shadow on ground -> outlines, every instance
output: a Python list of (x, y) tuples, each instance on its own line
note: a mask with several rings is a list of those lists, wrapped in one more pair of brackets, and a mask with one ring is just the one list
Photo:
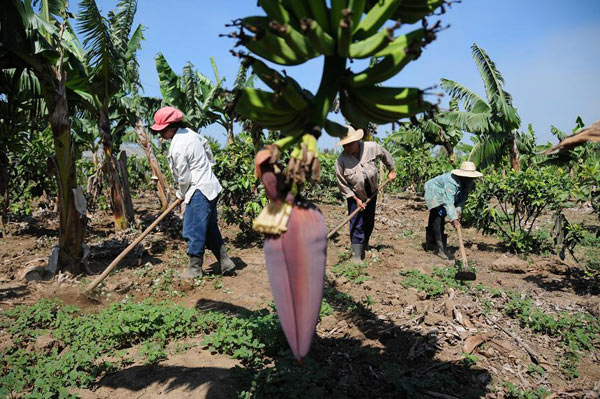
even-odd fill
[[(330, 398), (428, 398), (435, 397), (480, 398), (485, 396), (491, 378), (488, 370), (469, 367), (460, 363), (436, 360), (435, 355), (439, 348), (438, 331), (434, 329), (425, 335), (383, 319), (362, 304), (336, 289), (332, 282), (326, 281), (325, 298), (337, 312), (338, 319), (348, 321), (349, 328), (339, 331), (335, 335), (325, 332), (315, 337), (311, 351), (301, 365), (294, 359), (284, 340), (279, 326), (275, 326), (275, 331), (259, 331), (258, 339), (276, 344), (264, 348), (265, 362), (248, 362), (240, 368), (229, 362), (237, 362), (222, 355), (211, 356), (208, 352), (195, 348), (155, 365), (134, 366), (104, 377), (95, 388), (96, 397), (111, 397), (102, 395), (108, 387), (114, 392), (133, 391), (147, 397), (161, 396), (182, 398), (201, 397), (212, 398), (235, 397), (236, 392), (246, 391), (265, 398)], [(200, 311), (218, 311), (243, 319), (265, 314), (265, 310), (253, 311), (230, 303), (201, 299), (195, 306)], [(263, 337), (273, 335), (280, 336), (274, 340)], [(365, 337), (371, 341), (365, 346)]]
[[(107, 376), (100, 381), (94, 393), (98, 398), (109, 397), (109, 395), (103, 395), (103, 388), (110, 388), (118, 391), (116, 398), (120, 394), (124, 394), (123, 390), (138, 392), (145, 391), (141, 397), (203, 398), (213, 398), (218, 399), (236, 396), (233, 377), (230, 369), (215, 367), (189, 367), (158, 364), (154, 365), (143, 365), (130, 367)], [(88, 395), (82, 395), (85, 399)]]
[(572, 291), (581, 296), (594, 295), (600, 294), (600, 282), (597, 276), (590, 275), (586, 274), (584, 270), (576, 268), (571, 268), (567, 274), (559, 276), (551, 275), (533, 275), (523, 278), (527, 281), (535, 283), (541, 288), (550, 292), (565, 292)]

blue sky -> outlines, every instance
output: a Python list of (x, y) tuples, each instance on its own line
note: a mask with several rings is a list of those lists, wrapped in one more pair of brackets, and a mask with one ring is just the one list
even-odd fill
[[(398, 75), (384, 83), (391, 86), (413, 86), (425, 88), (438, 84), (441, 77), (458, 81), (483, 96), (482, 84), (469, 47), (475, 42), (490, 55), (505, 78), (505, 89), (513, 95), (513, 101), (522, 119), (522, 130), (532, 123), (540, 142), (555, 141), (550, 132), (551, 124), (569, 133), (578, 114), (588, 125), (600, 118), (600, 0), (464, 0), (455, 5), (443, 16), (431, 18), (432, 23), (439, 19), (450, 28), (441, 32), (436, 40), (427, 47), (420, 58), (410, 64)], [(178, 74), (186, 61), (192, 62), (199, 71), (214, 79), (209, 58), (214, 56), (221, 75), (226, 76), (225, 86), (231, 85), (238, 68), (238, 59), (229, 53), (235, 40), (217, 35), (231, 31), (224, 25), (233, 19), (251, 15), (263, 15), (255, 0), (200, 1), (188, 0), (140, 0), (136, 20), (147, 28), (139, 57), (142, 83), (147, 95), (160, 96), (154, 61), (155, 54), (161, 51)], [(296, 67), (285, 67), (286, 71), (308, 89), (315, 90), (319, 84), (322, 61), (318, 59)], [(201, 133), (223, 141), (226, 133), (218, 126), (210, 126)], [(118, 0), (97, 0), (104, 14), (115, 6)], [(336, 141), (324, 134), (320, 140), (320, 147), (332, 147)], [(378, 134), (385, 135), (385, 126)], [(353, 69), (357, 70), (361, 67), (355, 63)]]

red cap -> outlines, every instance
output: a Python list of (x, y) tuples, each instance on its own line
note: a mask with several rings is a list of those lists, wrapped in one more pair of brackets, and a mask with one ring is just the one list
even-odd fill
[(183, 113), (177, 109), (172, 107), (163, 107), (156, 112), (154, 116), (155, 124), (150, 128), (155, 131), (160, 131), (164, 129), (172, 123), (178, 122), (182, 121), (183, 117)]

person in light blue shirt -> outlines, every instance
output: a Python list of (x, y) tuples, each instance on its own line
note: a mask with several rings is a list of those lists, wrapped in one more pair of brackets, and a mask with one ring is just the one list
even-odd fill
[(425, 199), (429, 214), (428, 225), (426, 231), (426, 249), (433, 250), (442, 257), (449, 258), (444, 237), (445, 237), (444, 231), (445, 217), (447, 216), (455, 228), (459, 230), (461, 227), (459, 220), (461, 211), (468, 194), (472, 189), (474, 185), (474, 179), (484, 175), (476, 170), (474, 163), (470, 162), (463, 162), (459, 168), (431, 179), (425, 183)]

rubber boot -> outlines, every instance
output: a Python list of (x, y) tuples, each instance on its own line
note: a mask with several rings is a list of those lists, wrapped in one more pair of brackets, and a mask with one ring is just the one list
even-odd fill
[(203, 275), (202, 264), (203, 266), (203, 256), (189, 255), (189, 265), (187, 269), (178, 275), (179, 278), (184, 279), (191, 279), (197, 277), (202, 277)]
[(363, 250), (363, 244), (352, 244), (352, 255), (351, 262), (356, 263), (360, 263), (362, 262)]
[(236, 266), (232, 260), (229, 257), (227, 253), (226, 248), (224, 244), (221, 245), (221, 246), (218, 254), (215, 254), (220, 264), (220, 272), (222, 275), (232, 271), (234, 270)]
[(450, 260), (451, 259), (449, 253), (448, 255), (447, 249), (442, 240), (436, 240), (436, 245), (435, 254), (446, 260)]
[(435, 250), (436, 246), (436, 241), (434, 233), (432, 228), (428, 226), (427, 228), (426, 226), (426, 237), (425, 250), (427, 251), (431, 251)]

